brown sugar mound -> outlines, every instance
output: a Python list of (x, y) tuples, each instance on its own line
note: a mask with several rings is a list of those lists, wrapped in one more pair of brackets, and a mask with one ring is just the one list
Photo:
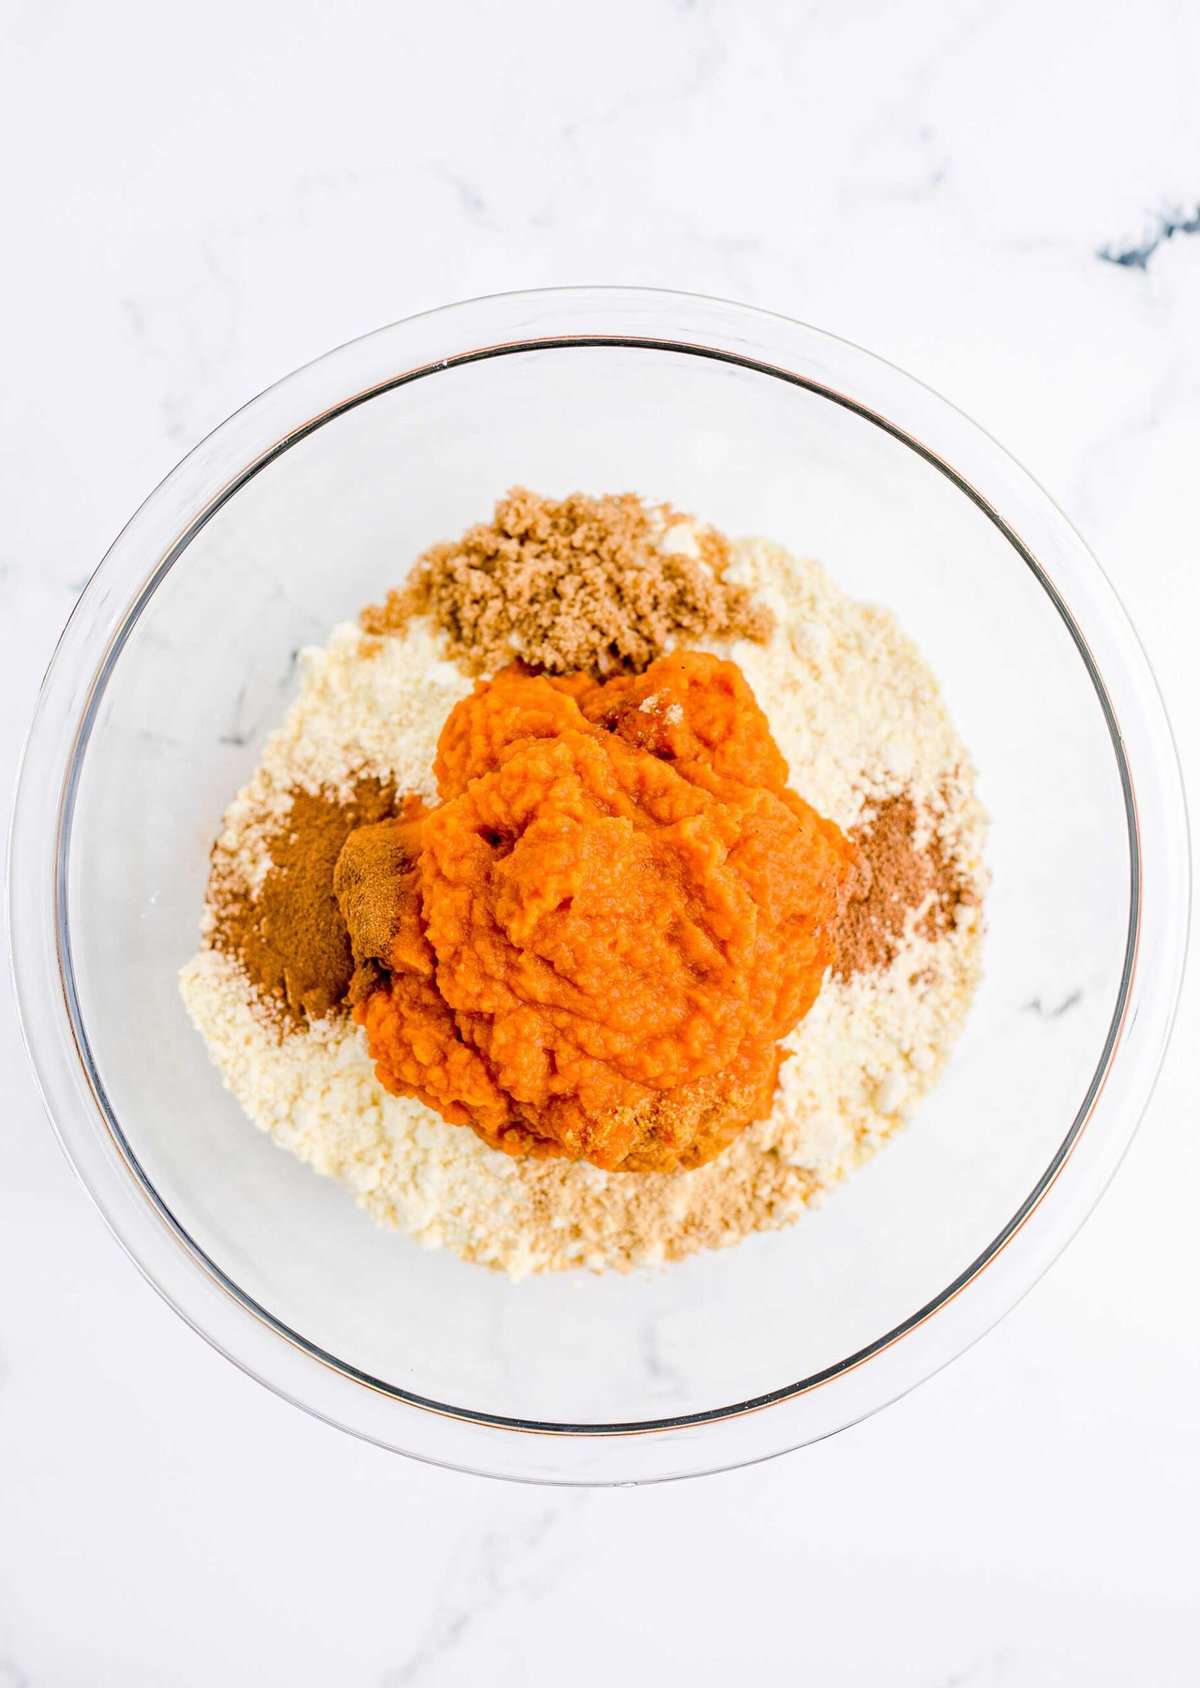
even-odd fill
[(369, 635), (401, 630), (413, 614), (428, 614), (445, 639), (445, 654), (474, 675), (490, 673), (518, 658), (529, 668), (553, 674), (640, 672), (672, 646), (688, 641), (745, 637), (762, 643), (773, 629), (770, 612), (755, 604), (747, 588), (724, 579), (730, 555), (728, 542), (713, 530), (685, 525), (687, 549), (672, 548), (667, 537), (677, 520), (667, 507), (649, 508), (635, 495), (595, 497), (576, 494), (557, 502), (517, 488), (496, 504), (492, 522), (471, 527), (459, 541), (437, 544), (422, 555), (405, 585), (389, 594), (385, 604), (364, 610), (360, 623)]
[(810, 1009), (834, 954), (835, 928), (849, 896), (859, 890), (859, 851), (844, 835), (787, 787), (787, 767), (737, 665), (698, 653), (674, 652), (638, 675), (598, 684), (582, 674), (553, 680), (510, 667), (454, 708), (441, 735), (436, 765), (440, 806), (351, 834), (337, 863), (335, 887), (367, 988), (356, 1009), (385, 1088), (416, 1097), (507, 1153), (585, 1159), (606, 1170), (665, 1171), (702, 1165), (770, 1109), (780, 1062), (778, 1043)]

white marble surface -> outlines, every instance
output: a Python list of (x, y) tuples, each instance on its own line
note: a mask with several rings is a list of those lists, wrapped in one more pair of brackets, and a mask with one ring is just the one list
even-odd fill
[[(75, 594), (127, 514), (187, 447), (251, 393), (303, 360), (365, 329), (456, 296), (559, 281), (636, 281), (731, 295), (813, 321), (887, 354), (946, 393), (1014, 449), (1075, 519), (1119, 588), (1157, 667), (1192, 783), (1200, 764), (1196, 467), (1200, 425), (1200, 12), (1171, 0), (1143, 4), (658, 0), (588, 9), (521, 0), (502, 8), (361, 1), (173, 6), (14, 0), (2, 11), (6, 351), (1, 385), (0, 774), (9, 785), (39, 676)], [(1200, 1506), (1200, 1355), (1196, 1340), (1196, 983), (1153, 1106), (1113, 1190), (1055, 1270), (986, 1342), (899, 1405), (836, 1440), (755, 1470), (661, 1490), (588, 1494), (523, 1490), (419, 1468), (326, 1429), (246, 1380), (183, 1328), (118, 1252), (65, 1164), (39, 1111), (4, 990), (0, 1011), (0, 1688), (287, 1683), (401, 1685), (755, 1679), (916, 1688), (1199, 1683), (1195, 1522)]]

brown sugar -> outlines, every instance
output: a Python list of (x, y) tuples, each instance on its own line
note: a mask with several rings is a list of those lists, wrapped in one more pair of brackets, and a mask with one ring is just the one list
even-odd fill
[[(421, 556), (404, 586), (390, 592), (385, 604), (364, 610), (360, 624), (369, 635), (400, 631), (414, 614), (428, 614), (445, 639), (445, 655), (473, 674), (491, 673), (517, 657), (533, 670), (556, 674), (584, 671), (603, 678), (617, 672), (641, 672), (672, 645), (715, 639), (767, 640), (774, 624), (770, 612), (756, 603), (747, 587), (725, 579), (731, 548), (719, 533), (683, 522), (666, 507), (650, 508), (634, 495), (594, 497), (576, 494), (556, 502), (518, 487), (498, 502), (491, 522), (471, 527), (460, 540), (435, 545)], [(673, 545), (673, 528), (683, 536)]]

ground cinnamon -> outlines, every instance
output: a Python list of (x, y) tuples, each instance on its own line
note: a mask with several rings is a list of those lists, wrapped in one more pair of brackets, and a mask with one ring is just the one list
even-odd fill
[(866, 895), (848, 904), (838, 931), (839, 956), (833, 974), (842, 979), (887, 967), (900, 950), (909, 913), (929, 900), (917, 928), (919, 935), (934, 940), (953, 928), (958, 904), (976, 901), (957, 867), (947, 853), (935, 829), (925, 843), (918, 847), (918, 811), (910, 795), (898, 794), (883, 801), (868, 819), (852, 830), (850, 836), (859, 847), (871, 874)]
[(406, 796), (399, 815), (354, 829), (347, 838), (335, 865), (332, 886), (350, 940), (355, 966), (346, 999), (351, 1006), (368, 996), (386, 977), (379, 959), (388, 953), (398, 929), (400, 904), (399, 887), (414, 869), (417, 848), (413, 840), (413, 825), (426, 809), (419, 796)]
[(961, 865), (953, 858), (940, 834), (935, 831), (924, 850), (930, 868), (932, 900), (918, 927), (918, 934), (934, 941), (953, 930), (959, 918), (959, 910), (977, 906), (980, 900), (978, 894), (966, 879)]
[(296, 1025), (331, 1014), (344, 1004), (355, 969), (349, 939), (333, 890), (334, 867), (348, 834), (355, 828), (379, 821), (392, 813), (396, 803), (395, 789), (376, 779), (362, 779), (347, 803), (328, 792), (314, 793), (298, 788), (291, 793), (290, 808), (266, 841), (271, 865), (257, 890), (229, 877), (223, 858), (216, 853), (208, 893), (212, 946), (237, 958), (261, 998), (287, 1023)]

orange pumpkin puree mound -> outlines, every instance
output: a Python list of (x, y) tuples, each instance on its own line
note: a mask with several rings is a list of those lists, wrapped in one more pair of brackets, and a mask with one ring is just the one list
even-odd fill
[[(856, 846), (787, 787), (787, 766), (737, 665), (705, 654), (675, 651), (636, 677), (550, 679), (512, 667), (480, 685), (446, 719), (435, 765), (441, 804), (352, 834), (339, 861), (337, 886), (358, 962), (376, 964), (356, 1011), (386, 1089), (419, 1097), (451, 1123), (469, 1125), (490, 1145), (515, 1155), (567, 1156), (610, 1170), (674, 1170), (702, 1165), (770, 1109), (780, 1061), (778, 1042), (809, 1011), (833, 956), (835, 924), (861, 873)], [(361, 913), (367, 905), (386, 910), (385, 930)]]

